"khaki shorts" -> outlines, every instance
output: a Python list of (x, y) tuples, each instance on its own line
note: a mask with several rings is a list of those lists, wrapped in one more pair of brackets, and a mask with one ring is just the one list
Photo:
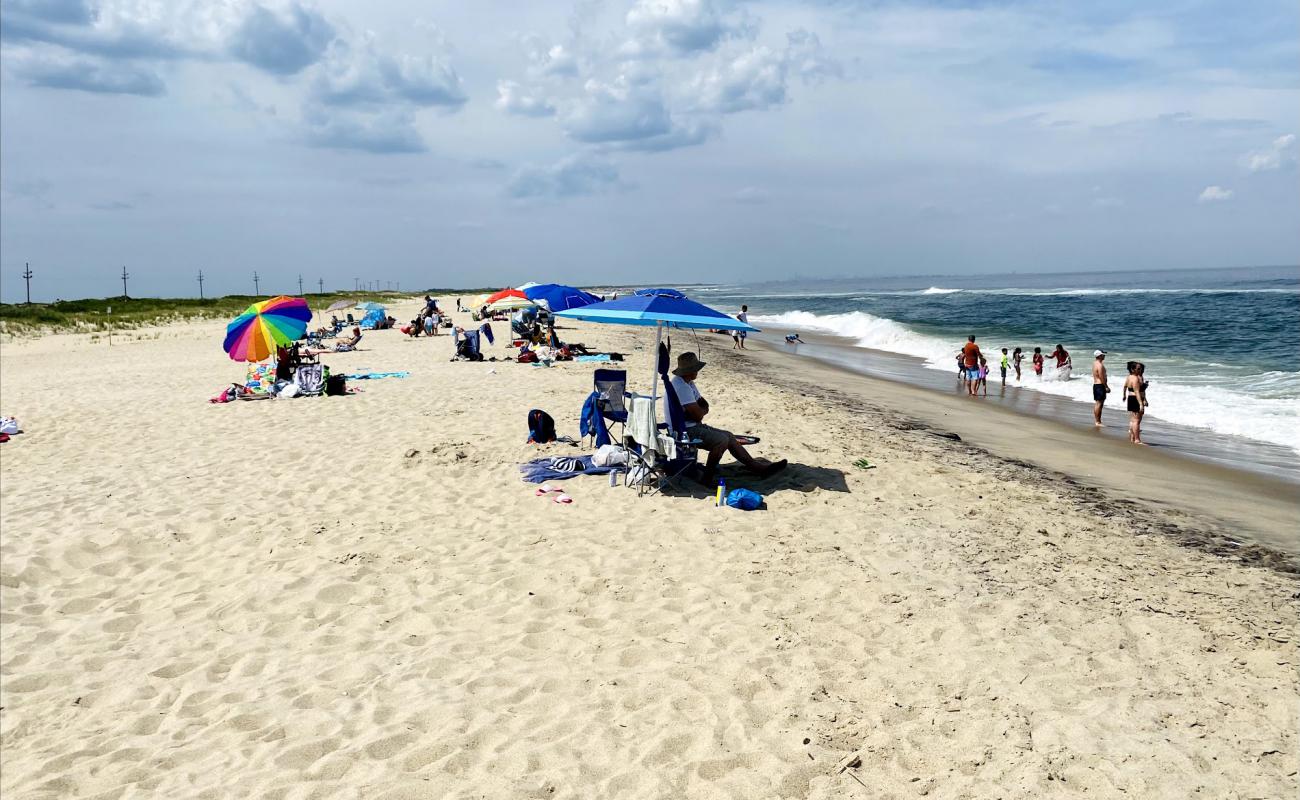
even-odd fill
[(720, 447), (728, 446), (733, 438), (733, 434), (727, 431), (715, 428), (703, 423), (699, 423), (689, 428), (688, 432), (693, 438), (701, 441), (703, 449), (710, 450)]

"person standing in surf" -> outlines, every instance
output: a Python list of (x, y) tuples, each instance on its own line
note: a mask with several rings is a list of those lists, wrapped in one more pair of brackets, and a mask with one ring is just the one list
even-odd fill
[(965, 380), (970, 396), (976, 396), (980, 375), (980, 362), (982, 354), (977, 344), (975, 335), (970, 335), (967, 342), (962, 349), (962, 361), (966, 371)]
[(1059, 342), (1055, 349), (1051, 355), (1056, 361), (1056, 379), (1061, 380), (1069, 380), (1072, 368), (1070, 355)]
[(1007, 377), (1011, 364), (1011, 359), (1008, 353), (1008, 349), (1004, 347), (1001, 351), (1000, 369), (1002, 386), (1005, 388)]
[[(745, 340), (747, 337), (747, 332), (743, 330), (736, 330), (732, 332), (733, 334), (733, 349), (745, 349)], [(748, 324), (748, 309), (747, 305), (742, 305), (740, 314), (735, 315), (737, 319), (744, 324)]]
[(1129, 442), (1136, 444), (1145, 444), (1141, 439), (1141, 424), (1147, 406), (1146, 391), (1148, 384), (1144, 378), (1144, 365), (1135, 361), (1131, 361), (1126, 364), (1129, 373), (1124, 382), (1122, 397), (1125, 401), (1130, 417), (1128, 430)]
[(1021, 380), (1021, 365), (1024, 357), (1022, 348), (1016, 347), (1013, 352), (1012, 357), (1012, 362), (1014, 367), (1016, 380), (1019, 384)]
[(1032, 359), (1032, 365), (1035, 373), (1041, 380), (1044, 364), (1044, 358), (1040, 347), (1035, 347)]
[(1094, 353), (1094, 362), (1092, 367), (1094, 411), (1094, 419), (1095, 427), (1102, 428), (1102, 414), (1107, 395), (1110, 391), (1105, 363), (1106, 351), (1098, 349)]

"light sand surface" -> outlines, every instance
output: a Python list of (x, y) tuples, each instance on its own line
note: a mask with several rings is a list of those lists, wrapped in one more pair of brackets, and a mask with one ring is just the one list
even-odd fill
[[(0, 792), (7, 798), (83, 797), (640, 798), (1294, 797), (1297, 791), (1297, 585), (1293, 576), (1183, 545), (1190, 517), (1133, 500), (1112, 507), (1078, 486), (1045, 504), (1042, 472), (899, 425), (897, 416), (753, 356), (735, 356), (721, 337), (674, 336), (675, 350), (700, 347), (714, 424), (763, 436), (757, 454), (792, 459), (789, 470), (765, 482), (728, 474), (767, 496), (768, 511), (716, 510), (702, 491), (644, 498), (595, 476), (562, 484), (576, 502), (559, 506), (518, 480), (518, 462), (573, 447), (524, 445), (526, 410), (547, 408), (571, 436), (593, 366), (448, 363), (450, 340), (408, 340), (395, 331), (366, 334), (363, 352), (326, 357), (333, 370), (411, 370), (411, 378), (361, 382), (358, 396), (212, 405), (205, 400), (243, 372), (220, 353), (221, 324), (201, 323), (115, 336), (113, 346), (78, 335), (5, 343), (0, 358), (0, 402), (28, 431), (0, 449)], [(626, 352), (634, 386), (650, 377), (650, 332), (585, 325), (565, 335)]]

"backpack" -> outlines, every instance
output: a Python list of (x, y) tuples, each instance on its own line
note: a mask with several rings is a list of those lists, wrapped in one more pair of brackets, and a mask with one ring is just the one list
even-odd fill
[(555, 424), (553, 418), (543, 410), (533, 409), (528, 412), (527, 420), (529, 432), (527, 443), (548, 443), (556, 440)]
[(341, 374), (330, 374), (325, 381), (325, 395), (332, 396), (344, 395), (347, 393), (346, 386), (346, 376)]
[(534, 351), (528, 350), (519, 354), (517, 359), (518, 363), (537, 363), (539, 360), (538, 356)]

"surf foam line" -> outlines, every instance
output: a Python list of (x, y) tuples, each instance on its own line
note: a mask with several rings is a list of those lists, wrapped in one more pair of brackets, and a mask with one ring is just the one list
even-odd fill
[[(1168, 375), (1186, 374), (1191, 364), (1164, 363), (1156, 357), (1143, 358), (1151, 384), (1148, 416), (1179, 425), (1285, 446), (1300, 454), (1300, 373), (1269, 373), (1252, 380), (1220, 373), (1203, 364), (1194, 384), (1161, 379), (1162, 368)], [(849, 339), (855, 346), (918, 357), (928, 369), (954, 372), (956, 355), (962, 342), (920, 333), (899, 322), (860, 311), (821, 315), (801, 310), (772, 315), (751, 315), (750, 321), (758, 325), (828, 334)], [(1020, 383), (1009, 377), (1007, 385), (1066, 397), (1079, 402), (1091, 403), (1091, 348), (1066, 342), (1067, 349), (1078, 355), (1071, 380), (1041, 379), (1033, 373), (1030, 361), (1032, 348), (1026, 350)], [(1123, 353), (1112, 353), (1110, 409), (1122, 410)], [(998, 365), (1002, 344), (989, 341), (990, 389), (995, 389), (1000, 380)], [(1267, 388), (1265, 397), (1242, 388)]]

